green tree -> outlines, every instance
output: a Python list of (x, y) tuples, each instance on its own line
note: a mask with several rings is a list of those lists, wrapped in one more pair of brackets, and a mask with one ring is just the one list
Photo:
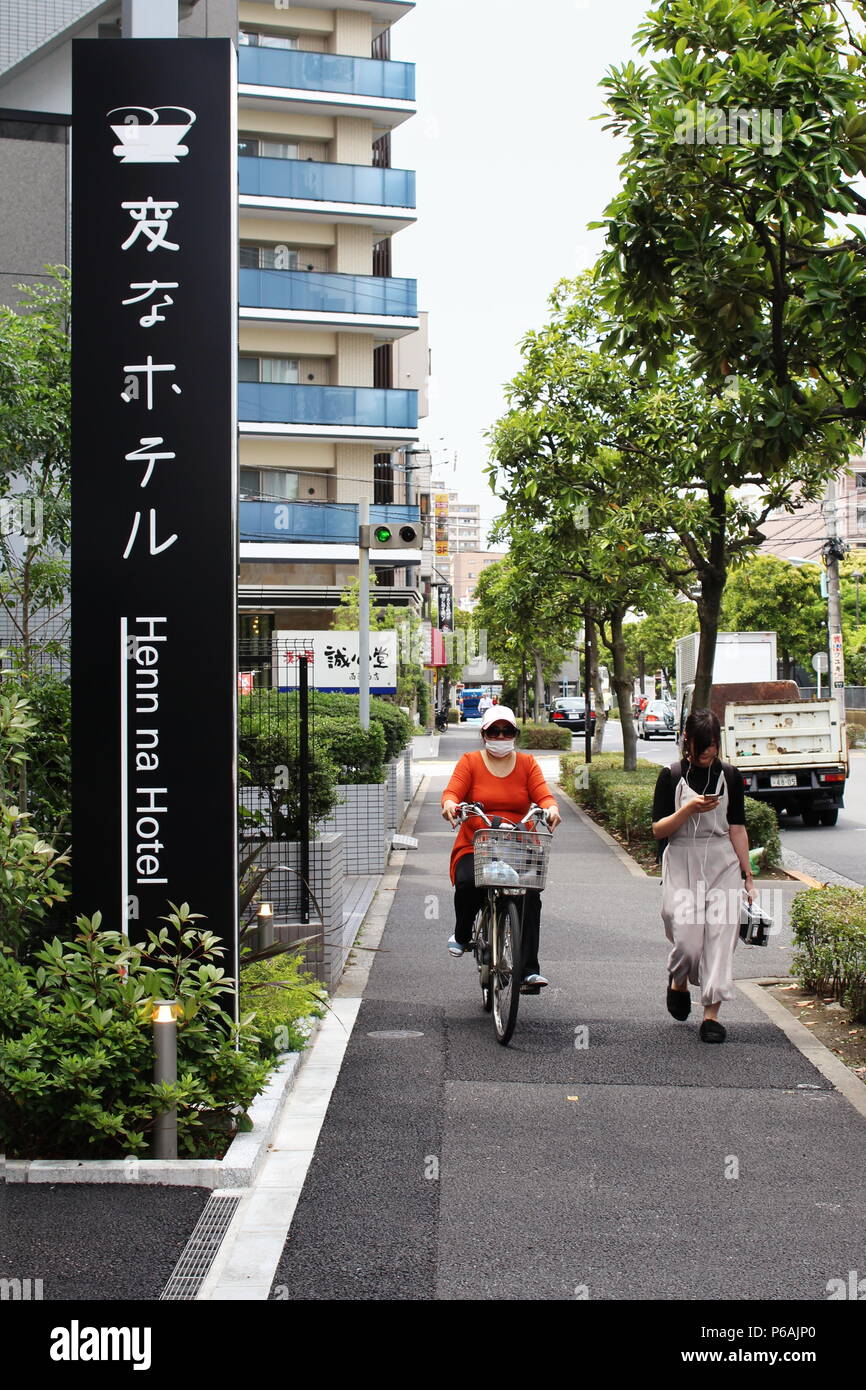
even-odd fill
[(522, 566), (510, 557), (485, 568), (477, 580), (474, 616), (479, 628), (487, 632), (488, 655), (500, 667), (505, 684), (518, 684), (522, 717), (526, 721), (528, 687), (532, 683), (534, 716), (538, 719), (543, 702), (545, 681), (553, 676), (573, 650), (579, 621), (563, 602), (563, 587), (541, 582), (531, 566)]
[(791, 679), (794, 662), (808, 667), (813, 653), (826, 648), (826, 602), (820, 596), (820, 565), (797, 566), (771, 555), (758, 555), (731, 577), (724, 595), (722, 619), (726, 631), (754, 631), (767, 630), (776, 632), (778, 651), (784, 665), (784, 678)]
[(624, 628), (624, 639), (630, 668), (636, 677), (639, 673), (639, 657), (643, 654), (645, 672), (652, 673), (661, 669), (668, 687), (673, 687), (675, 668), (675, 647), (676, 639), (698, 629), (697, 613), (694, 604), (666, 594), (656, 610)]
[[(14, 634), (16, 662), (26, 677), (40, 668), (39, 653), (65, 643), (64, 634), (56, 635), (57, 618), (68, 616), (68, 560), (70, 509), (70, 389), (69, 284), (65, 270), (54, 268), (54, 278), (49, 284), (25, 289), (21, 313), (0, 306), (0, 512), (13, 519), (13, 526), (0, 526), (0, 609), (5, 613)], [(16, 513), (26, 524), (16, 532)]]
[[(702, 464), (718, 550), (701, 580), (702, 639), (695, 699), (705, 700), (712, 663), (712, 628), (725, 578), (724, 511), (728, 490), (754, 481), (774, 506), (821, 497), (827, 479), (846, 462), (866, 419), (862, 339), (866, 300), (866, 242), (861, 224), (839, 231), (838, 219), (866, 214), (866, 198), (854, 185), (866, 166), (863, 43), (849, 28), (841, 5), (802, 0), (660, 0), (638, 33), (643, 51), (659, 55), (646, 67), (627, 62), (604, 79), (611, 129), (626, 139), (622, 188), (605, 213), (607, 248), (597, 272), (609, 317), (606, 346), (624, 356), (637, 380), (650, 377), (684, 355), (695, 378), (718, 403), (722, 430), (705, 437)], [(863, 18), (863, 0), (855, 0), (852, 9)]]
[(697, 593), (703, 686), (696, 690), (695, 701), (707, 702), (722, 594), (729, 570), (742, 563), (763, 539), (761, 524), (817, 463), (804, 456), (784, 474), (763, 475), (727, 456), (730, 402), (715, 399), (682, 361), (670, 361), (653, 376), (633, 374), (623, 357), (602, 347), (603, 322), (596, 292), (586, 277), (560, 283), (552, 297), (550, 323), (523, 341), (523, 367), (507, 390), (509, 410), (492, 431), (491, 477), (506, 506), (506, 521), (549, 536), (553, 550), (547, 566), (591, 585), (594, 601), (608, 612), (599, 618), (602, 637), (612, 654), (626, 749), (633, 746), (630, 712), (631, 690), (623, 627), (627, 611), (652, 612), (666, 592)]

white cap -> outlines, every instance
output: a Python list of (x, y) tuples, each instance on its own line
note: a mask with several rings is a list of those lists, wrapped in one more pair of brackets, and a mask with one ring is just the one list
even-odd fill
[(498, 722), (511, 723), (517, 732), (517, 722), (513, 711), (509, 708), (502, 705), (493, 705), (484, 712), (481, 723), (481, 731)]

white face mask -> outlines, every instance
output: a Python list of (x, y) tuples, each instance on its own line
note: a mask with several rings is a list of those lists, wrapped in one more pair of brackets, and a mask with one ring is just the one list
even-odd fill
[(516, 739), (501, 739), (485, 740), (486, 749), (492, 756), (500, 758), (508, 756), (514, 751)]

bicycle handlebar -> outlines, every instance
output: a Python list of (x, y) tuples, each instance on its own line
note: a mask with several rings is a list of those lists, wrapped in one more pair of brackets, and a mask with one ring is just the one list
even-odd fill
[[(499, 824), (498, 828), (515, 830), (525, 826), (533, 829), (539, 820), (548, 826), (549, 809), (539, 807), (536, 803), (532, 803), (528, 812), (517, 824), (499, 818)], [(483, 803), (462, 802), (458, 804), (455, 814), (458, 824), (462, 824), (469, 817), (475, 815), (482, 819), (487, 827), (493, 828), (493, 823), (488, 817), (484, 809)]]

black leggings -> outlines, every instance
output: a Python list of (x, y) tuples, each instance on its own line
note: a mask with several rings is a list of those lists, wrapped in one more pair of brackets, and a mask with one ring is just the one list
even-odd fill
[[(455, 869), (455, 883), (454, 904), (456, 920), (455, 936), (458, 943), (466, 947), (472, 939), (472, 926), (477, 914), (485, 904), (487, 896), (487, 888), (476, 888), (474, 880), (474, 855), (466, 854), (458, 860)], [(540, 930), (541, 894), (534, 890), (528, 890), (517, 902), (522, 903), (523, 951), (523, 974), (540, 973), (538, 957)]]

